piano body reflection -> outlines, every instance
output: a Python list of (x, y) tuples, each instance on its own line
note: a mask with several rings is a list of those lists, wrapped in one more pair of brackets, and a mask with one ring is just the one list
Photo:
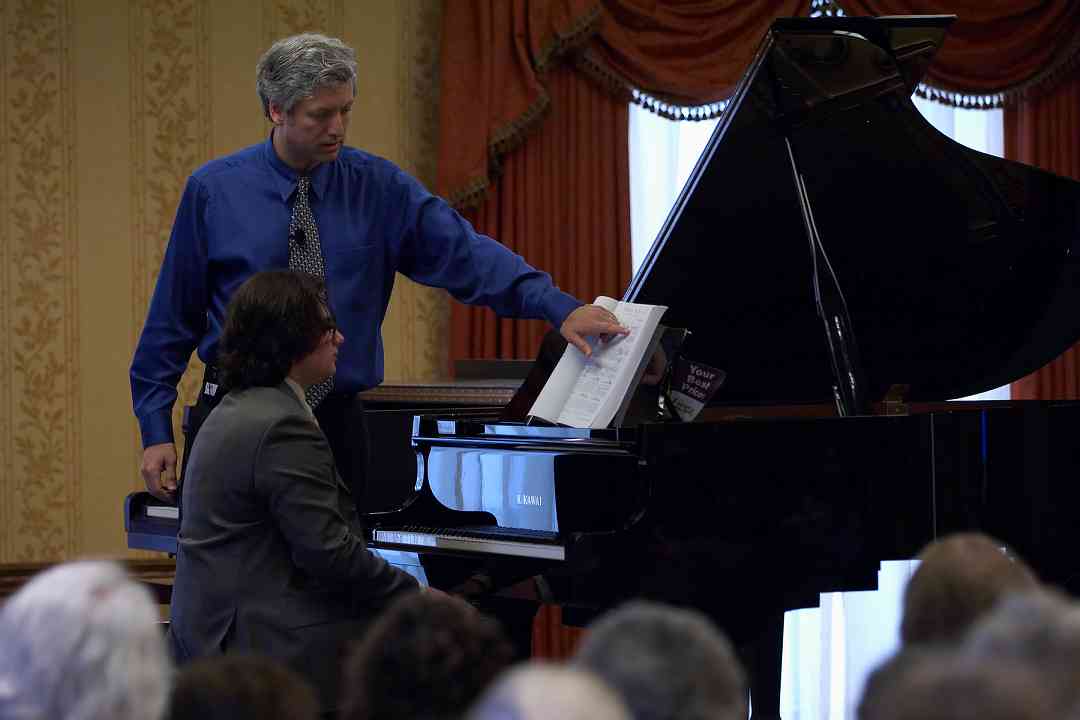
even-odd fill
[(669, 306), (665, 324), (691, 330), (681, 350), (686, 357), (727, 371), (727, 381), (696, 423), (639, 421), (595, 431), (522, 423), (530, 398), (516, 400), (502, 417), (417, 417), (412, 426), (417, 469), (396, 510), (369, 514), (371, 546), (416, 554), (430, 581), (449, 587), (478, 565), (508, 579), (542, 573), (554, 600), (582, 621), (630, 597), (645, 597), (703, 609), (746, 649), (757, 716), (777, 715), (782, 612), (816, 604), (822, 591), (874, 589), (880, 560), (912, 558), (925, 543), (948, 532), (979, 528), (1008, 542), (1050, 582), (1077, 589), (1079, 455), (1071, 438), (1080, 426), (1080, 406), (1069, 403), (945, 403), (1013, 381), (1047, 363), (1080, 338), (1080, 183), (964, 148), (932, 129), (909, 99), (944, 35), (951, 17), (779, 19), (772, 26), (624, 300)]
[[(772, 25), (624, 300), (669, 306), (664, 323), (691, 331), (680, 353), (728, 373), (725, 383), (696, 422), (657, 422), (647, 413), (620, 427), (584, 430), (526, 424), (527, 392), (503, 412), (418, 416), (411, 422), (415, 469), (376, 478), (394, 502), (367, 515), (370, 545), (396, 555), (434, 585), (449, 589), (478, 574), (496, 587), (530, 575), (542, 577), (549, 597), (580, 623), (630, 597), (650, 598), (703, 609), (741, 645), (751, 676), (755, 717), (778, 715), (781, 620), (784, 610), (817, 605), (819, 592), (873, 589), (881, 560), (912, 558), (925, 543), (948, 532), (979, 528), (1007, 542), (1049, 582), (1078, 591), (1080, 453), (1075, 449), (1080, 405), (1066, 402), (945, 403), (1010, 382), (1044, 365), (1080, 338), (1080, 183), (965, 149), (931, 128), (909, 99), (944, 36), (951, 17), (926, 17), (782, 19)], [(139, 533), (142, 508), (129, 505), (129, 538)], [(538, 363), (524, 389), (536, 392), (543, 381), (544, 363)]]

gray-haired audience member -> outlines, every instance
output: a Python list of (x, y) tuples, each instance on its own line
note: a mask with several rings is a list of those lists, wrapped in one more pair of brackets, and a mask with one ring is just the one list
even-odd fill
[(188, 665), (178, 674), (172, 696), (169, 720), (315, 720), (319, 714), (319, 703), (314, 689), (297, 674), (278, 662), (261, 656), (216, 656), (197, 661)]
[(593, 624), (574, 657), (574, 663), (595, 673), (617, 691), (637, 720), (735, 720), (747, 717), (747, 685), (743, 671), (727, 638), (700, 612), (634, 600), (608, 613)]
[(631, 720), (626, 708), (615, 692), (589, 671), (579, 668), (535, 662), (520, 665), (503, 675), (481, 698), (467, 716), (468, 720), (545, 720), (549, 718), (564, 720)]
[(1004, 599), (972, 629), (960, 650), (970, 661), (991, 664), (1019, 663), (1037, 669), (1056, 697), (1062, 710), (1076, 706), (1080, 700), (1080, 608), (1066, 597), (1048, 589), (1012, 595)]
[(39, 573), (0, 608), (0, 717), (9, 720), (157, 720), (163, 716), (167, 701), (170, 667), (158, 621), (158, 608), (147, 590), (131, 579), (121, 567), (111, 562), (85, 561), (61, 565)]
[(1006, 553), (1001, 542), (982, 534), (963, 533), (945, 537), (928, 545), (919, 555), (921, 563), (905, 589), (901, 635), (903, 644), (953, 643), (959, 640), (978, 619), (990, 611), (1001, 598), (1010, 593), (1030, 590), (1039, 586), (1034, 574), (1024, 562)]
[(915, 646), (906, 648), (876, 670), (869, 678), (857, 712), (858, 720), (1044, 720), (1062, 715), (1054, 711), (1057, 707), (1054, 696), (1035, 666), (1012, 662), (975, 662), (961, 656), (955, 648)]

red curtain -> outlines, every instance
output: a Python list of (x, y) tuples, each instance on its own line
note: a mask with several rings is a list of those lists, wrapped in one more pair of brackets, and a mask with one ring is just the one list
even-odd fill
[[(1007, 158), (1031, 164), (1061, 175), (1080, 180), (1080, 72), (1074, 72), (1071, 79), (1058, 85), (1052, 92), (1018, 102), (1015, 106), (1007, 107), (1004, 113), (1005, 154)], [(1011, 385), (1013, 399), (1080, 399), (1080, 345), (1076, 345), (1043, 368)]]
[[(697, 2), (644, 0), (455, 0), (444, 12), (439, 172), (437, 190), (456, 207), (467, 210), (477, 229), (503, 242), (535, 266), (551, 273), (559, 287), (587, 302), (602, 294), (619, 296), (630, 280), (628, 142), (628, 101), (634, 87), (666, 102), (694, 105), (711, 103), (728, 95), (750, 61), (767, 27), (775, 16), (806, 14), (810, 0), (701, 0)], [(454, 305), (452, 309), (450, 358), (533, 358), (546, 327), (542, 322), (501, 320), (489, 311)]]
[[(628, 133), (628, 106), (565, 65), (551, 71), (546, 80), (551, 102), (550, 117), (523, 146), (505, 157), (500, 181), (490, 188), (484, 204), (466, 214), (479, 231), (498, 239), (535, 266), (552, 274), (557, 286), (589, 303), (599, 294), (619, 297), (630, 280)], [(534, 358), (547, 327), (546, 322), (499, 319), (491, 310), (454, 303), (451, 312), (451, 358)]]
[(954, 14), (958, 19), (949, 29), (946, 39), (923, 81), (939, 89), (974, 95), (1005, 94), (1025, 94), (1045, 82), (1057, 80), (1080, 62), (1080, 3), (1075, 0), (1011, 0), (1007, 2), (990, 2), (984, 0), (840, 0), (838, 4), (850, 15), (889, 15)]
[(747, 67), (772, 20), (777, 17), (800, 16), (808, 14), (810, 0), (703, 0), (698, 2), (647, 0), (606, 0), (598, 32), (586, 46), (580, 64), (583, 70), (594, 72), (615, 90), (627, 94), (634, 88), (666, 102), (682, 106), (693, 106), (720, 101), (728, 97)]
[(521, 144), (541, 123), (553, 104), (546, 87), (545, 73), (567, 58), (625, 102), (636, 88), (664, 101), (685, 105), (702, 105), (726, 98), (744, 72), (770, 22), (776, 17), (807, 14), (811, 0), (696, 0), (460, 0), (454, 0), (444, 11), (441, 64), (440, 133), (437, 191), (458, 208), (479, 206), (487, 189), (499, 175), (503, 156)]

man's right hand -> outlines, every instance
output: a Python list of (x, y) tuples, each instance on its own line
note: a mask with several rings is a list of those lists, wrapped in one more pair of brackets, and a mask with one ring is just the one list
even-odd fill
[(141, 472), (148, 491), (155, 497), (161, 500), (172, 503), (176, 501), (177, 479), (176, 467), (177, 463), (177, 455), (174, 443), (161, 443), (145, 447), (143, 456)]

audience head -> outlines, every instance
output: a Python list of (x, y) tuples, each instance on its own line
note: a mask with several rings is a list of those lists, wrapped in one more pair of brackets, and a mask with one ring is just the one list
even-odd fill
[(468, 720), (545, 720), (550, 717), (565, 720), (630, 720), (627, 710), (615, 692), (591, 673), (583, 669), (543, 663), (522, 664), (499, 678), (481, 698), (468, 715)]
[(992, 663), (972, 662), (962, 657), (952, 648), (922, 646), (904, 649), (870, 676), (857, 712), (858, 720), (1043, 720), (1055, 716), (1055, 696), (1034, 667), (1014, 662)]
[(460, 717), (500, 672), (510, 664), (513, 650), (500, 625), (462, 600), (438, 592), (421, 592), (402, 597), (380, 616), (352, 651), (346, 663), (342, 686), (342, 720), (391, 720), (422, 717), (431, 719)]
[(615, 689), (637, 720), (736, 720), (747, 716), (747, 686), (743, 671), (727, 638), (700, 612), (635, 600), (608, 613), (591, 626), (574, 659), (576, 665), (589, 669)]
[(319, 715), (319, 703), (314, 689), (298, 675), (276, 661), (262, 657), (237, 655), (206, 658), (185, 666), (178, 675), (172, 694), (170, 720), (316, 720)]
[(0, 717), (12, 720), (159, 720), (165, 710), (169, 686), (170, 667), (158, 618), (158, 608), (148, 591), (130, 578), (120, 566), (109, 562), (87, 561), (63, 564), (40, 573), (5, 602), (0, 612)]
[(229, 302), (226, 319), (220, 342), (218, 361), (224, 372), (224, 383), (231, 389), (242, 389), (254, 386), (275, 386), (283, 382), (295, 364), (315, 353), (331, 332), (337, 335), (323, 280), (307, 273), (293, 270), (276, 270), (257, 273), (244, 282), (236, 291)]
[(972, 661), (983, 663), (1019, 663), (1039, 670), (1048, 685), (1055, 690), (1063, 708), (1074, 706), (1080, 698), (1080, 609), (1066, 597), (1049, 589), (1008, 596), (971, 630), (960, 651)]
[(905, 590), (901, 638), (904, 645), (935, 643), (956, 643), (974, 623), (1007, 594), (1036, 588), (1038, 583), (1032, 571), (1020, 560), (1009, 555), (1003, 548), (1003, 544), (987, 536), (974, 533), (951, 535), (928, 545), (919, 556), (920, 564)]
[(305, 33), (278, 40), (266, 51), (257, 63), (256, 74), (257, 91), (267, 119), (271, 119), (270, 104), (288, 114), (298, 102), (314, 96), (319, 89), (332, 88), (348, 82), (356, 93), (357, 66), (355, 51), (337, 39), (314, 33)]

